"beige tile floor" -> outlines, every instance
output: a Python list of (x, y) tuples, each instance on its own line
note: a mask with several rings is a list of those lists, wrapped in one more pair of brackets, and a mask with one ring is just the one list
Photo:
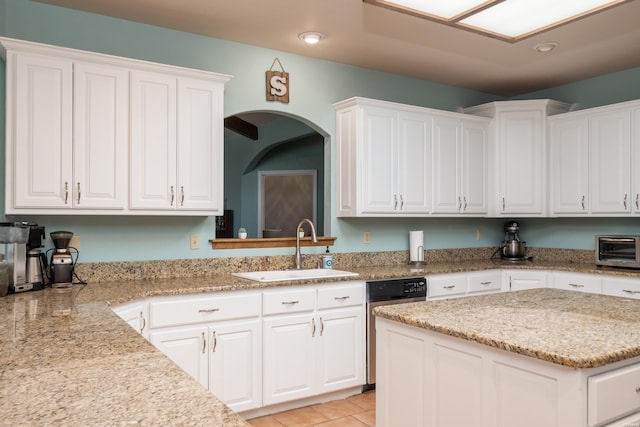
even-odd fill
[(319, 427), (375, 427), (375, 391), (371, 391), (344, 399), (305, 407), (248, 420), (252, 427), (308, 427), (312, 426)]

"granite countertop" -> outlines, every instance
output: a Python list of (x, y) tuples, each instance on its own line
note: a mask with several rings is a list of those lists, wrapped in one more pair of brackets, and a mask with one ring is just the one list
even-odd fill
[(640, 356), (640, 300), (547, 288), (483, 295), (474, 297), (383, 306), (375, 309), (375, 315), (405, 324), (437, 332), (573, 368), (593, 368)]
[(67, 425), (72, 426), (162, 425), (184, 425), (249, 426), (246, 422), (188, 375), (114, 314), (104, 302), (77, 302), (84, 289), (79, 285), (71, 289), (60, 291), (49, 288), (39, 291), (0, 297), (0, 426), (17, 426)]
[[(249, 425), (178, 367), (112, 312), (110, 306), (152, 296), (203, 293), (320, 283), (316, 281), (261, 283), (239, 278), (226, 272), (206, 277), (98, 282), (74, 286), (70, 291), (44, 290), (0, 297), (0, 425), (222, 425), (228, 427)], [(483, 270), (495, 268), (515, 268), (559, 270), (598, 274), (616, 274), (640, 278), (640, 273), (597, 269), (594, 265), (544, 262), (513, 263), (497, 261), (431, 262), (422, 268), (412, 268), (406, 265), (348, 268), (360, 275), (346, 280), (366, 280)], [(517, 337), (511, 324), (515, 307), (503, 308), (502, 323), (489, 323), (492, 317), (479, 306), (472, 313), (469, 306), (470, 300), (430, 303), (433, 308), (449, 304), (461, 306), (473, 325), (489, 324), (488, 329), (502, 329), (507, 341), (510, 332)], [(580, 366), (603, 362), (602, 355), (594, 353), (598, 347), (606, 349), (611, 345), (605, 340), (589, 346), (586, 359), (575, 360), (565, 352), (546, 350), (553, 361)], [(616, 338), (622, 340), (626, 336), (640, 344), (639, 337), (631, 324), (625, 329), (617, 329)], [(427, 307), (404, 304), (417, 310), (411, 317), (416, 324), (425, 325), (418, 314)], [(619, 321), (607, 317), (607, 311), (599, 308), (603, 325)], [(527, 354), (529, 348), (515, 340), (513, 348)], [(585, 298), (585, 303), (592, 300), (576, 292), (566, 295), (572, 299)], [(636, 346), (626, 351), (628, 357), (640, 354)], [(482, 331), (457, 332), (472, 337), (477, 333), (480, 341)], [(407, 322), (412, 313), (394, 314)], [(549, 343), (567, 338), (550, 336)], [(637, 303), (625, 302), (639, 313)], [(338, 282), (346, 279), (321, 280), (321, 282)], [(440, 328), (455, 325), (447, 320)], [(571, 318), (579, 324), (582, 318)], [(627, 299), (614, 299), (619, 304)], [(483, 299), (473, 299), (475, 305)], [(540, 301), (541, 306), (552, 301)]]

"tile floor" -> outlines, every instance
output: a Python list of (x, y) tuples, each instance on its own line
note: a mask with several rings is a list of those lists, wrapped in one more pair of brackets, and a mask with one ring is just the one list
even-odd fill
[(261, 417), (248, 420), (252, 427), (368, 427), (375, 427), (375, 391), (370, 391), (365, 393), (345, 399), (305, 407)]

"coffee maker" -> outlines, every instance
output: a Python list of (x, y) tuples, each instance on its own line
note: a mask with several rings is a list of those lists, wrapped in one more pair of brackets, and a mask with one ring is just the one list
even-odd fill
[(504, 260), (523, 260), (527, 259), (526, 254), (526, 242), (520, 240), (518, 233), (520, 228), (518, 222), (514, 221), (510, 221), (504, 224), (505, 237), (501, 247), (501, 258)]
[(49, 233), (55, 248), (50, 263), (50, 279), (52, 288), (63, 288), (72, 286), (74, 268), (74, 264), (72, 256), (69, 250), (69, 244), (73, 236), (73, 232), (63, 231), (57, 231)]
[(45, 254), (41, 249), (43, 245), (42, 241), (45, 236), (45, 227), (30, 223), (25, 224), (29, 227), (29, 235), (26, 247), (26, 282), (32, 285), (32, 290), (38, 290), (43, 289), (45, 284), (46, 284), (44, 272), (47, 268), (47, 259)]
[(28, 239), (29, 228), (21, 223), (0, 223), (0, 281), (8, 283), (8, 292), (19, 292), (33, 289), (26, 281), (26, 247)]

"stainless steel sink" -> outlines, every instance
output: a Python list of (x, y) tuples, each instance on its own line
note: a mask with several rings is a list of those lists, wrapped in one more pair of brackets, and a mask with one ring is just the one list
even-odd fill
[(332, 269), (302, 269), (298, 270), (283, 270), (263, 271), (247, 272), (233, 273), (234, 276), (260, 282), (290, 281), (315, 279), (332, 278), (351, 277), (358, 276), (358, 273)]

